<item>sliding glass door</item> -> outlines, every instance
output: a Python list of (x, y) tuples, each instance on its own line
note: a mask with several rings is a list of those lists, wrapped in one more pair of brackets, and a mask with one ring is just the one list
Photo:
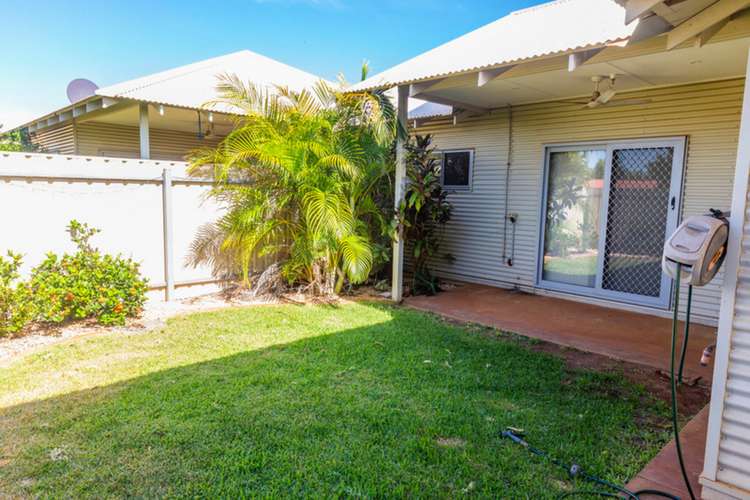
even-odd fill
[(546, 220), (544, 238), (544, 262), (542, 276), (544, 280), (556, 283), (595, 288), (598, 273), (599, 243), (601, 232), (602, 190), (606, 160), (606, 149), (577, 149), (569, 150), (550, 151), (548, 158)]
[(538, 282), (545, 288), (653, 306), (667, 306), (670, 282), (661, 274), (660, 260), (665, 238), (676, 227), (684, 151), (684, 138), (630, 142), (578, 145), (547, 148), (546, 154), (542, 238)]

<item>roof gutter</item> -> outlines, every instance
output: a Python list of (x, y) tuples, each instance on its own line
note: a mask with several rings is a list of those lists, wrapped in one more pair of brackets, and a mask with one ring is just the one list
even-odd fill
[(232, 113), (199, 107), (184, 106), (163, 102), (116, 96), (111, 96), (96, 94), (82, 100), (59, 109), (35, 119), (10, 129), (5, 132), (10, 132), (27, 128), (29, 132), (33, 132), (77, 118), (93, 112), (106, 109), (115, 105), (128, 102), (133, 103), (142, 103), (194, 111), (210, 111), (217, 114), (232, 116), (242, 116), (238, 113)]
[(31, 132), (52, 126), (100, 109), (105, 109), (117, 103), (118, 101), (109, 97), (94, 95), (69, 105), (13, 128), (8, 131), (9, 132), (17, 130), (26, 129)]
[(154, 100), (139, 99), (130, 97), (116, 95), (114, 96), (103, 96), (101, 97), (114, 99), (123, 102), (142, 103), (151, 104), (157, 106), (161, 106), (192, 111), (211, 111), (212, 113), (236, 116), (243, 116), (239, 113), (233, 113), (225, 111), (221, 111), (203, 106), (197, 107), (193, 106), (179, 105), (171, 103)]

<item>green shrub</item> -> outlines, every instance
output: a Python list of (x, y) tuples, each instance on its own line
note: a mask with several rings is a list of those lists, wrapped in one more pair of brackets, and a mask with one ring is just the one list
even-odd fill
[[(32, 152), (37, 151), (41, 148), (31, 142), (28, 131), (25, 129), (4, 133), (0, 133), (0, 151), (21, 152)], [(0, 130), (4, 126), (0, 123)]]
[(435, 149), (432, 145), (432, 135), (411, 137), (406, 144), (406, 174), (409, 181), (403, 199), (397, 208), (395, 224), (403, 229), (404, 240), (413, 243), (413, 280), (411, 290), (413, 294), (422, 294), (433, 295), (440, 291), (438, 278), (430, 271), (429, 260), (438, 255), (445, 225), (450, 220), (452, 213), (452, 205), (447, 199), (448, 193), (443, 189), (440, 172), (441, 166), (435, 155)]
[(555, 223), (548, 226), (545, 250), (548, 255), (558, 257), (566, 257), (570, 254), (570, 250), (581, 246), (580, 238), (563, 227), (561, 223)]
[(139, 264), (130, 259), (104, 254), (90, 245), (90, 238), (100, 231), (73, 220), (68, 227), (68, 231), (77, 248), (76, 253), (59, 256), (50, 252), (43, 262), (32, 271), (30, 285), (36, 310), (36, 319), (43, 322), (58, 323), (73, 319), (96, 318), (101, 325), (124, 324), (126, 317), (139, 316), (145, 301), (147, 281), (139, 275)]
[(0, 256), (0, 337), (19, 332), (31, 320), (34, 310), (28, 283), (18, 281), (19, 275), (18, 271), (22, 262), (21, 255), (8, 251), (7, 258)]

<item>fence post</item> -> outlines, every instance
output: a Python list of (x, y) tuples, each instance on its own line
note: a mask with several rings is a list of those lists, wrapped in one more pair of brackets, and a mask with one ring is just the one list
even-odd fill
[(171, 169), (165, 168), (162, 175), (163, 229), (164, 272), (165, 284), (165, 301), (171, 301), (174, 297), (174, 277), (173, 254), (173, 229), (172, 206), (172, 174)]

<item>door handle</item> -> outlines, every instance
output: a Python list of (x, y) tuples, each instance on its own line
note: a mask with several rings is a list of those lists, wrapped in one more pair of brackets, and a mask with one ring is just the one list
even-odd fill
[(670, 206), (672, 210), (674, 210), (676, 206), (676, 196), (673, 195), (671, 198), (670, 202)]

